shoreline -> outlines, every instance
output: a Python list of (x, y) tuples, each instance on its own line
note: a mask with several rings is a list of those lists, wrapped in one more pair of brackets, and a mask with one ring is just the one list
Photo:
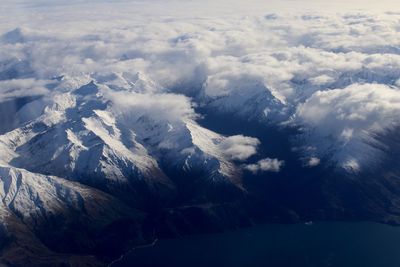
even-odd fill
[(154, 246), (158, 241), (159, 239), (157, 238), (153, 240), (152, 243), (142, 245), (134, 247), (130, 249), (126, 252), (124, 253), (118, 258), (114, 260), (106, 266), (108, 267), (112, 267), (115, 263), (119, 262), (128, 254), (132, 252), (137, 249), (146, 248)]
[[(310, 221), (303, 221), (291, 223), (286, 223), (282, 222), (280, 223), (273, 222), (275, 223), (268, 223), (256, 224), (249, 227), (245, 227), (230, 231), (228, 231), (232, 233), (245, 230), (246, 229), (268, 225), (303, 225), (307, 227), (315, 227), (313, 226), (329, 223), (343, 223), (347, 224), (364, 223), (369, 223), (378, 224), (386, 226), (395, 228), (400, 227), (400, 224), (396, 224), (385, 222), (378, 221), (362, 220), (318, 220), (314, 221), (308, 220)], [(131, 253), (136, 249), (147, 248), (155, 246), (160, 239), (156, 238), (150, 243), (141, 245), (134, 247), (130, 249), (119, 257), (107, 265), (107, 267), (112, 267), (115, 263), (119, 262), (125, 258), (125, 256)], [(226, 233), (227, 232), (221, 232), (219, 233), (210, 233), (198, 234), (201, 235), (206, 235)], [(196, 234), (187, 236), (197, 236)]]

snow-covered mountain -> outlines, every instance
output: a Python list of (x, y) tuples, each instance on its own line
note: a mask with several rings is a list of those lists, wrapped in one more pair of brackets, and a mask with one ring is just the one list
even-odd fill
[[(27, 99), (14, 109), (7, 111), (16, 118), (11, 124), (5, 126), (5, 133), (0, 136), (1, 157), (0, 158), (1, 196), (3, 200), (2, 213), (7, 228), (8, 215), (25, 225), (30, 225), (26, 231), (37, 233), (44, 227), (78, 214), (77, 221), (87, 225), (92, 221), (105, 225), (125, 216), (138, 216), (128, 208), (123, 205), (120, 199), (132, 207), (143, 209), (147, 206), (160, 205), (161, 201), (172, 201), (179, 192), (176, 177), (170, 175), (178, 173), (186, 179), (200, 179), (199, 187), (218, 184), (229, 185), (242, 192), (241, 168), (238, 164), (256, 153), (259, 142), (256, 138), (241, 136), (223, 136), (200, 126), (196, 121), (190, 102), (187, 103), (185, 114), (173, 114), (182, 110), (175, 107), (173, 101), (184, 97), (164, 92), (152, 82), (139, 74), (131, 76), (135, 81), (125, 80), (124, 75), (114, 75), (115, 79), (102, 83), (92, 80), (86, 84), (86, 77), (81, 79), (85, 84), (76, 86), (81, 82), (63, 77), (55, 81), (50, 95), (31, 98)], [(171, 106), (166, 108), (161, 104), (162, 113), (157, 113), (157, 105), (172, 101)], [(152, 102), (149, 106), (141, 101), (149, 102), (152, 98)], [(6, 233), (15, 235), (18, 240), (18, 233)]]
[[(224, 143), (232, 137), (225, 137), (201, 127), (190, 115), (177, 119), (172, 117), (173, 110), (165, 110), (163, 115), (147, 113), (146, 108), (157, 108), (155, 107), (141, 107), (141, 98), (154, 98), (154, 105), (178, 96), (172, 94), (147, 92), (151, 96), (135, 91), (135, 85), (127, 91), (115, 91), (106, 85), (91, 82), (69, 92), (61, 92), (53, 91), (51, 100), (38, 99), (25, 104), (18, 113), (33, 109), (29, 106), (41, 106), (36, 102), (47, 102), (43, 107), (41, 115), (20, 125), (0, 137), (2, 146), (6, 147), (2, 160), (13, 166), (26, 169), (36, 173), (56, 175), (90, 184), (128, 184), (135, 181), (143, 181), (150, 187), (156, 184), (168, 186), (172, 184), (159, 166), (160, 161), (171, 161), (179, 168), (208, 170), (209, 174), (216, 173), (227, 178), (235, 176), (234, 158), (226, 150)], [(238, 136), (235, 145), (252, 148), (257, 146), (257, 139)], [(240, 159), (245, 159), (256, 152), (255, 148)], [(142, 89), (147, 87), (156, 90), (152, 85), (143, 85)], [(193, 157), (197, 159), (190, 163)], [(131, 98), (133, 102), (127, 102)]]

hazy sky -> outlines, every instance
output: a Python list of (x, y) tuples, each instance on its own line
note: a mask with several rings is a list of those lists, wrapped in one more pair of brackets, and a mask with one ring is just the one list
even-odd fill
[(20, 0), (1, 0), (0, 11), (0, 33), (12, 28), (24, 26), (34, 26), (60, 22), (61, 13), (64, 20), (82, 20), (87, 19), (96, 22), (118, 17), (122, 20), (133, 20), (139, 17), (151, 18), (168, 17), (178, 18), (209, 17), (240, 16), (253, 15), (264, 15), (272, 12), (283, 13), (302, 13), (306, 12), (339, 13), (366, 11), (374, 13), (383, 11), (400, 12), (400, 1), (394, 0), (383, 0), (377, 1), (363, 0), (247, 0), (133, 0)]
[(245, 10), (251, 10), (255, 7), (266, 7), (270, 6), (274, 8), (289, 8), (293, 7), (310, 8), (320, 8), (329, 7), (357, 9), (377, 8), (390, 10), (395, 7), (399, 8), (400, 4), (399, 1), (393, 0), (383, 0), (379, 1), (365, 0), (337, 0), (333, 1), (327, 0), (2, 0), (3, 4), (14, 5), (44, 6), (69, 5), (89, 3), (106, 3), (110, 4), (123, 3), (144, 3), (150, 6), (153, 5), (158, 5), (168, 9), (168, 7), (189, 6), (202, 6), (206, 8), (217, 7), (224, 7), (229, 9), (233, 7), (238, 6)]

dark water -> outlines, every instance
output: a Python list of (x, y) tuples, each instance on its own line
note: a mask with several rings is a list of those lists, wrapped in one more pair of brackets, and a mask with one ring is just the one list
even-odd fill
[(341, 267), (346, 266), (357, 267), (400, 267), (400, 228), (382, 224), (362, 222), (353, 223), (329, 222), (325, 223), (316, 223), (311, 225), (299, 224), (288, 225), (280, 224), (274, 224), (258, 226), (233, 232), (208, 235), (200, 235), (171, 240), (160, 240), (153, 246), (133, 250), (113, 266), (167, 267), (212, 266), (227, 267), (246, 266), (270, 266), (274, 267), (285, 266), (312, 266), (319, 267), (330, 266)]

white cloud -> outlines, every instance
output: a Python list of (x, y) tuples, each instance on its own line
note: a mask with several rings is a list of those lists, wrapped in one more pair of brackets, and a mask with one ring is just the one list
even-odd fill
[(312, 157), (308, 159), (307, 166), (310, 167), (314, 167), (319, 165), (320, 163), (320, 159), (316, 157)]
[(276, 159), (266, 158), (265, 159), (259, 160), (256, 164), (252, 164), (244, 165), (244, 169), (245, 169), (253, 173), (253, 174), (257, 174), (259, 172), (279, 172), (282, 167), (283, 167), (284, 163), (284, 161)]
[(334, 82), (334, 78), (331, 77), (327, 75), (324, 74), (319, 76), (311, 78), (310, 77), (310, 82), (313, 84), (318, 86), (328, 84)]
[(360, 166), (357, 160), (353, 159), (348, 159), (350, 160), (346, 160), (342, 165), (342, 169), (343, 167), (346, 171), (354, 173), (358, 173), (360, 170)]
[(148, 94), (129, 92), (118, 92), (108, 91), (106, 95), (113, 103), (113, 108), (115, 112), (120, 113), (123, 117), (128, 115), (136, 119), (142, 116), (147, 116), (152, 119), (158, 121), (168, 121), (173, 122), (180, 121), (191, 118), (192, 119), (196, 117), (193, 109), (192, 104), (188, 98), (182, 95), (161, 93), (157, 94), (150, 93)]
[[(316, 92), (303, 104), (298, 106), (295, 119), (298, 123), (307, 125), (308, 129), (304, 135), (305, 141), (317, 146), (321, 154), (329, 155), (332, 154), (333, 159), (343, 165), (345, 169), (359, 170), (362, 161), (370, 159), (376, 160), (379, 151), (373, 151), (374, 148), (368, 145), (372, 134), (382, 132), (391, 127), (400, 123), (400, 91), (385, 85), (375, 84), (354, 84), (343, 89), (338, 89)], [(348, 156), (359, 160), (347, 160)]]
[(241, 135), (231, 136), (226, 138), (219, 144), (219, 148), (225, 156), (232, 160), (237, 160), (242, 161), (247, 159), (253, 155), (257, 153), (257, 147), (261, 142), (256, 138), (248, 137)]
[(16, 97), (38, 96), (42, 96), (48, 94), (49, 90), (46, 85), (51, 83), (51, 81), (42, 80), (38, 80), (31, 78), (27, 79), (18, 79), (6, 80), (0, 81), (0, 102), (12, 99)]

